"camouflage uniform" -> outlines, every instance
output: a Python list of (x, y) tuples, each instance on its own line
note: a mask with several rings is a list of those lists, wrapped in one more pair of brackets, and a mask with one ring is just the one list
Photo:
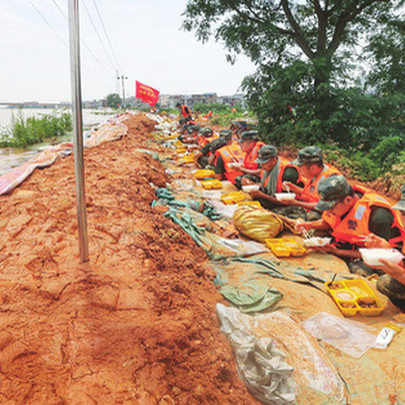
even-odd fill
[[(375, 274), (377, 274), (381, 276), (377, 282), (377, 288), (380, 292), (389, 297), (392, 302), (402, 308), (405, 308), (405, 286), (381, 270), (373, 268), (367, 265), (360, 259), (347, 262), (350, 272), (365, 277)], [(318, 191), (322, 198), (319, 202), (316, 208), (322, 211), (328, 210), (334, 207), (337, 203), (348, 195), (351, 189), (351, 187), (343, 176), (333, 175), (322, 181), (319, 185)], [(405, 187), (403, 187), (403, 196), (401, 201), (391, 209), (397, 209), (405, 212)]]

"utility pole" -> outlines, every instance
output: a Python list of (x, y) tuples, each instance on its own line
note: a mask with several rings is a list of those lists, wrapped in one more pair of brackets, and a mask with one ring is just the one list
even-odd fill
[(71, 83), (72, 95), (73, 128), (74, 140), (74, 159), (75, 167), (76, 189), (77, 210), (79, 241), (79, 245), (80, 259), (82, 263), (89, 261), (87, 228), (84, 172), (83, 151), (82, 111), (81, 88), (80, 51), (79, 14), (79, 0), (69, 0), (69, 20)]
[(125, 83), (124, 81), (129, 78), (124, 75), (119, 76), (118, 74), (117, 79), (120, 80), (120, 78), (122, 82), (122, 86), (123, 104), (125, 109), (126, 104), (125, 95)]

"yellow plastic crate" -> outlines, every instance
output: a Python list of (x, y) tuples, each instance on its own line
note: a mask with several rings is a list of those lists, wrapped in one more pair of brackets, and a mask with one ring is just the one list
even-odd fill
[(195, 159), (194, 154), (189, 154), (187, 155), (186, 155), (180, 158), (180, 161), (183, 163), (194, 163), (195, 161)]
[(262, 206), (259, 201), (243, 201), (238, 203), (238, 206), (245, 205), (256, 206), (254, 207), (262, 208)]
[(204, 189), (222, 189), (222, 184), (220, 180), (214, 179), (215, 180), (211, 180), (201, 181), (201, 184)]
[(384, 306), (364, 280), (345, 280), (343, 281), (334, 281), (333, 283), (329, 282), (325, 283), (327, 290), (343, 315), (348, 316), (353, 316), (358, 313), (364, 316), (379, 316), (385, 308)]
[(241, 192), (233, 192), (229, 193), (223, 194), (221, 196), (221, 201), (225, 204), (236, 204), (242, 201), (246, 200), (246, 195)]
[(300, 257), (304, 255), (306, 251), (305, 247), (298, 242), (291, 238), (274, 238), (270, 239), (265, 239), (266, 244), (272, 251), (277, 257), (287, 257), (291, 256), (296, 257)]
[(194, 175), (195, 179), (200, 180), (206, 179), (209, 178), (215, 178), (215, 172), (212, 170), (200, 169), (199, 171), (198, 169)]

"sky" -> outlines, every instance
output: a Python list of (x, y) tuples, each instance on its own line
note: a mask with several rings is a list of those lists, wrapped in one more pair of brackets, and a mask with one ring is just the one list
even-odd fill
[[(181, 30), (182, 14), (185, 8), (187, 0), (79, 0), (80, 12), (82, 99), (89, 100), (104, 98), (107, 94), (123, 90), (117, 86), (116, 70), (128, 78), (125, 82), (125, 96), (134, 96), (136, 79), (157, 89), (164, 94), (186, 94), (214, 92), (220, 95), (231, 95), (239, 91), (242, 79), (255, 71), (254, 65), (242, 54), (234, 65), (227, 62), (223, 45), (212, 40), (205, 44), (198, 42), (193, 33)], [(70, 101), (71, 97), (68, 21), (64, 18), (68, 15), (68, 0), (0, 0), (0, 102), (13, 102), (30, 101), (51, 102)], [(109, 39), (105, 34), (96, 9), (96, 3)]]

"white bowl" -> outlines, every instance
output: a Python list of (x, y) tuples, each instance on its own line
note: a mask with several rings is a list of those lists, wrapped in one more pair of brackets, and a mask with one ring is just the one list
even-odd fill
[(242, 190), (245, 192), (247, 192), (256, 191), (260, 189), (260, 184), (254, 184), (252, 185), (246, 185), (242, 186)]
[(322, 247), (327, 245), (330, 244), (331, 240), (331, 238), (325, 237), (326, 238), (317, 237), (314, 237), (304, 240), (304, 246), (307, 247)]
[(275, 198), (279, 201), (290, 201), (295, 199), (296, 195), (295, 193), (275, 193)]
[(395, 249), (369, 249), (363, 248), (359, 250), (362, 256), (363, 261), (370, 266), (384, 266), (378, 259), (384, 259), (390, 262), (397, 264), (401, 261), (404, 257), (402, 253)]

